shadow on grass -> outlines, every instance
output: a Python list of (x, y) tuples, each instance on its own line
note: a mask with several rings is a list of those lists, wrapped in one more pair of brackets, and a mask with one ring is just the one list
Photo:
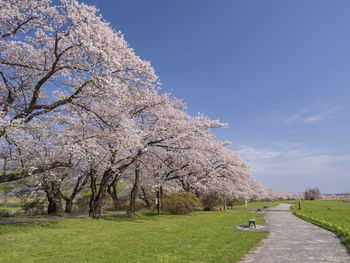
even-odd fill
[(129, 217), (125, 214), (115, 215), (103, 216), (97, 220), (102, 220), (118, 222), (129, 222), (142, 223), (146, 221), (153, 221), (157, 220), (161, 218), (163, 219), (166, 218), (169, 220), (173, 219), (176, 217), (194, 217), (203, 215), (200, 213), (178, 214), (171, 214), (167, 212), (162, 212), (161, 215), (156, 214), (158, 213), (153, 212), (144, 212), (140, 213), (136, 213), (133, 217)]
[(34, 229), (38, 229), (39, 232), (41, 228), (42, 229), (52, 229), (59, 228), (58, 221), (41, 221), (39, 222), (31, 222), (19, 223), (15, 223), (0, 225), (0, 235), (5, 234), (7, 234), (16, 231), (26, 232), (26, 231)]
[(157, 214), (156, 214), (152, 212), (147, 212), (143, 213), (140, 213), (136, 214), (132, 217), (128, 217), (126, 214), (114, 215), (107, 216), (103, 216), (97, 220), (102, 220), (118, 222), (132, 222), (141, 223), (144, 221), (155, 220), (153, 219), (157, 218)]

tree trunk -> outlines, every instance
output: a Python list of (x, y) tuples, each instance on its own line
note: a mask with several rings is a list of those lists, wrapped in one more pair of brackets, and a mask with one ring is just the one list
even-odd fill
[[(113, 174), (112, 169), (108, 168), (104, 173), (102, 178), (98, 192), (93, 193), (93, 194), (90, 201), (90, 211), (89, 215), (93, 218), (98, 218), (101, 216), (102, 212), (102, 208), (105, 200), (107, 187), (108, 187), (108, 183)], [(96, 189), (96, 182), (95, 180), (95, 184), (92, 188)]]
[(97, 183), (96, 185), (97, 177), (96, 172), (93, 168), (90, 172), (90, 180), (91, 196), (89, 204), (89, 216), (91, 216), (92, 210), (92, 209), (94, 202), (97, 190)]
[(68, 197), (62, 194), (62, 198), (66, 201), (65, 212), (70, 213), (72, 212), (73, 201), (74, 199), (77, 195), (84, 187), (88, 180), (89, 176), (89, 174), (84, 174), (79, 177), (73, 190), (70, 196), (71, 197)]
[(48, 208), (48, 214), (55, 214), (63, 212), (63, 208), (62, 203), (60, 199), (59, 200), (55, 198), (56, 199), (48, 198), (48, 203), (49, 201)]
[(136, 198), (137, 198), (139, 183), (139, 167), (140, 166), (136, 165), (135, 170), (135, 179), (131, 193), (129, 207), (127, 211), (127, 215), (130, 217), (132, 217), (134, 215), (135, 211)]
[(65, 211), (66, 213), (70, 213), (72, 212), (73, 200), (74, 199), (68, 199), (70, 200), (66, 200)]
[[(96, 176), (96, 172), (94, 176), (91, 176), (91, 187), (92, 195), (90, 201), (90, 210), (89, 215), (93, 218), (98, 218), (101, 216), (103, 203), (105, 201), (106, 193), (110, 180), (115, 173), (111, 168), (108, 168), (108, 169), (104, 171), (98, 192), (97, 191)], [(117, 169), (119, 173), (120, 173), (126, 170), (129, 166), (135, 162), (136, 158), (140, 156), (142, 152), (143, 151), (139, 150), (136, 156), (128, 163), (122, 165)], [(115, 161), (111, 161), (111, 165), (115, 165)]]
[(103, 201), (104, 203), (105, 197), (105, 193), (101, 193), (99, 190), (99, 193), (95, 198), (93, 201), (92, 206), (90, 210), (90, 216), (93, 218), (97, 218), (101, 217), (102, 213)]
[(113, 182), (113, 183), (109, 185), (107, 191), (112, 198), (114, 207), (115, 210), (119, 210), (120, 208), (120, 204), (117, 191), (117, 183), (118, 181), (116, 180), (114, 181)]
[(52, 214), (59, 213), (63, 212), (62, 200), (61, 199), (60, 192), (52, 191), (48, 194), (47, 192), (47, 198), (49, 203), (48, 206), (48, 214)]
[(49, 203), (48, 206), (48, 214), (60, 213), (63, 212), (62, 200), (60, 199), (62, 198), (60, 188), (60, 183), (56, 181), (48, 181), (46, 177), (45, 179), (44, 177), (42, 185), (47, 197)]
[(141, 186), (141, 188), (143, 195), (143, 199), (146, 205), (147, 209), (151, 209), (151, 205), (148, 194), (145, 188)]
[(115, 210), (119, 210), (120, 208), (120, 204), (119, 199), (117, 195), (116, 195), (112, 197), (113, 201), (113, 205)]
[(48, 214), (51, 214), (56, 212), (56, 207), (55, 203), (50, 200), (49, 199), (48, 210)]
[(6, 192), (4, 195), (4, 201), (3, 202), (4, 206), (7, 206), (8, 200), (8, 195)]

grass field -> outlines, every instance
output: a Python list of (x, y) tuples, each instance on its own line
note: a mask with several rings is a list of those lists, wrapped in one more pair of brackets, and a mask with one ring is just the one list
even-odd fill
[[(278, 205), (278, 203), (266, 202), (249, 202), (247, 205), (247, 209), (254, 209), (263, 208), (265, 206), (274, 207)], [(243, 205), (237, 205), (239, 206), (234, 206), (235, 209), (245, 209), (245, 206)]]
[[(301, 210), (297, 211), (295, 214), (299, 217), (322, 227), (336, 233), (339, 237), (348, 247), (350, 250), (350, 200), (319, 200), (315, 201), (301, 201)], [(295, 206), (296, 210), (298, 208), (296, 204)]]
[(295, 204), (296, 201), (294, 200), (285, 200), (281, 201), (274, 201), (274, 203), (284, 203), (291, 204)]
[[(126, 218), (124, 215), (103, 217), (97, 220), (88, 218), (80, 219), (67, 219), (56, 221), (0, 225), (0, 262), (128, 262), (236, 262), (255, 245), (269, 234), (244, 231), (233, 231), (234, 225), (245, 224), (252, 215), (250, 212), (240, 211), (227, 211), (225, 212), (197, 212), (190, 215), (180, 216), (167, 215), (157, 216), (149, 213), (139, 214), (133, 219)], [(264, 223), (262, 214), (253, 214), (259, 224)]]

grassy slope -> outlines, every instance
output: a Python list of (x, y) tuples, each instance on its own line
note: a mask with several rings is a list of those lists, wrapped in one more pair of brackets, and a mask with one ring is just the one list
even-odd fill
[[(254, 209), (263, 208), (265, 206), (274, 207), (278, 205), (278, 203), (264, 202), (249, 202), (247, 206), (247, 209)], [(235, 209), (243, 209), (246, 207), (243, 205), (237, 205), (239, 206), (234, 206)]]
[[(98, 220), (88, 218), (80, 219), (69, 219), (57, 221), (0, 225), (0, 262), (237, 262), (245, 253), (262, 239), (266, 237), (268, 233), (263, 233), (239, 231), (233, 231), (234, 225), (245, 224), (252, 215), (248, 212), (240, 211), (229, 211), (225, 212), (197, 212), (189, 216), (178, 216), (164, 215), (159, 217), (151, 214), (138, 214), (135, 219), (129, 219), (122, 215), (104, 217)], [(259, 214), (255, 214), (258, 223), (263, 223), (263, 217)]]
[[(345, 244), (350, 248), (350, 201), (336, 200), (319, 200), (315, 201), (301, 201), (301, 210), (297, 211), (296, 214), (297, 216), (329, 230), (336, 233)], [(298, 207), (296, 204), (295, 206), (296, 210)]]

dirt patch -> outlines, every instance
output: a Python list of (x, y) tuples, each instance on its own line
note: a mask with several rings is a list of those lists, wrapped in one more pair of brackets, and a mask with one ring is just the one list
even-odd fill
[(234, 228), (235, 231), (244, 231), (261, 232), (268, 232), (269, 230), (268, 226), (266, 225), (260, 224), (262, 225), (257, 224), (256, 227), (255, 227), (251, 225), (252, 226), (244, 225), (236, 225)]

